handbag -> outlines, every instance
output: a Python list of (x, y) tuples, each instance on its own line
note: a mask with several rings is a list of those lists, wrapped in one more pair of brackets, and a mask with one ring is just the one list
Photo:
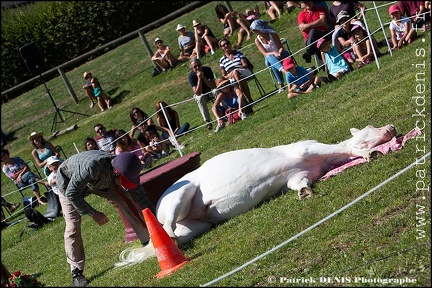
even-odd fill
[(225, 111), (225, 115), (228, 120), (229, 124), (233, 124), (241, 119), (239, 115), (238, 114), (238, 109), (231, 108), (227, 108)]

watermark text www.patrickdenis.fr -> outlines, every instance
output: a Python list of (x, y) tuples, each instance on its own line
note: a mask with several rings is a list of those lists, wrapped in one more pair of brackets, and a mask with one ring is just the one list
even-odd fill
[[(429, 93), (430, 89), (430, 75), (426, 75), (427, 71), (427, 65), (430, 65), (429, 61), (426, 61), (426, 57), (429, 50), (422, 47), (415, 49), (414, 63), (411, 65), (414, 69), (414, 92), (411, 98), (414, 105), (412, 116), (416, 127), (422, 131), (421, 135), (416, 136), (416, 162), (415, 173), (416, 177), (415, 186), (416, 193), (419, 193), (421, 199), (416, 205), (415, 215), (416, 225), (416, 239), (418, 240), (426, 237), (426, 232), (425, 228), (427, 220), (426, 210), (426, 206), (422, 205), (422, 201), (426, 199), (426, 193), (429, 194), (430, 190), (430, 170), (425, 165), (428, 158), (424, 158), (423, 162), (418, 160), (427, 153), (428, 146), (426, 142), (430, 135), (426, 135), (426, 125), (430, 125), (430, 115), (427, 115), (426, 107), (431, 104), (427, 102), (431, 97), (426, 97), (426, 93)], [(420, 40), (426, 44), (424, 37)]]

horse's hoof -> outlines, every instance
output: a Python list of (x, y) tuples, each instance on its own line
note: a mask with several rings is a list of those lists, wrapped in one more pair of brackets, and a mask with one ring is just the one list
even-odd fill
[(300, 200), (307, 198), (311, 198), (313, 196), (313, 192), (311, 188), (309, 187), (303, 187), (305, 188), (301, 188), (298, 194)]

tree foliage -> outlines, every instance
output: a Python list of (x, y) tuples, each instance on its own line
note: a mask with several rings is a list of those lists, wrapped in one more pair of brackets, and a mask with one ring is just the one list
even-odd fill
[[(40, 55), (43, 65), (40, 72), (46, 71), (60, 65), (96, 48), (149, 24), (189, 4), (192, 1), (57, 1), (35, 1), (27, 5), (3, 9), (1, 15), (1, 92), (9, 89), (35, 76), (29, 72), (19, 52), (19, 48), (30, 43), (34, 43)], [(4, 103), (25, 91), (19, 91), (9, 94), (0, 102)], [(26, 89), (33, 89), (29, 85)], [(72, 70), (75, 67), (67, 67)]]

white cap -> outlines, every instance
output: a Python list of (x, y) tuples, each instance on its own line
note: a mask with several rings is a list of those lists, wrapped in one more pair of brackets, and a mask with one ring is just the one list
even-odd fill
[(47, 160), (47, 165), (50, 165), (56, 162), (62, 162), (62, 160), (55, 156), (50, 156)]

